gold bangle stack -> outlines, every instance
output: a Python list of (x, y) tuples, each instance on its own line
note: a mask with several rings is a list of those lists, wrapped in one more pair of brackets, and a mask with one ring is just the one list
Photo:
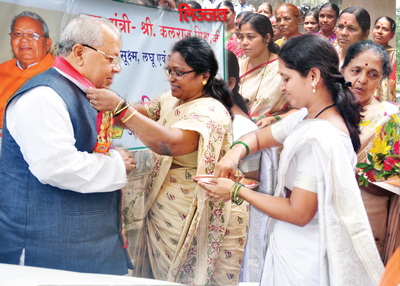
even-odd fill
[(125, 114), (126, 110), (130, 105), (129, 103), (123, 100), (121, 100), (118, 104), (116, 108), (113, 113), (114, 117), (118, 117), (121, 118)]

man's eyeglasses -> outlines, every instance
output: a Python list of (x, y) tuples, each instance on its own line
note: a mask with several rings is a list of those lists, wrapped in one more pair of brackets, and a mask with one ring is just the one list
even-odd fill
[(9, 33), (9, 34), (13, 40), (18, 39), (22, 39), (25, 35), (27, 39), (31, 41), (33, 40), (37, 41), (41, 38), (39, 37), (45, 37), (36, 33), (29, 33), (13, 32)]
[(121, 58), (118, 56), (112, 56), (98, 49), (92, 47), (86, 44), (82, 44), (82, 46), (87, 47), (100, 53), (106, 56), (107, 57), (112, 59), (111, 64), (112, 66), (116, 66), (118, 65)]
[(179, 80), (183, 75), (193, 72), (195, 72), (195, 70), (193, 70), (185, 72), (180, 72), (178, 71), (174, 72), (169, 68), (164, 68), (165, 74), (166, 72), (167, 77), (171, 76), (174, 77)]

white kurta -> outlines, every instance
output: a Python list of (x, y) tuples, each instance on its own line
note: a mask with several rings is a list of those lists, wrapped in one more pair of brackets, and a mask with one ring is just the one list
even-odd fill
[(321, 119), (303, 120), (307, 113), (307, 109), (303, 109), (272, 126), (272, 133), (277, 142), (283, 142), (284, 146), (280, 159), (277, 186), (275, 196), (285, 197), (284, 187), (291, 189), (296, 186), (318, 194), (318, 212), (310, 223), (303, 228), (284, 222), (271, 219), (268, 228), (268, 247), (261, 285), (377, 285), (384, 268), (377, 251), (354, 174), (356, 157), (349, 137), (326, 121)]
[[(114, 150), (110, 150), (110, 157), (103, 154), (90, 154), (86, 152), (79, 152), (74, 145), (75, 141), (72, 124), (65, 103), (53, 89), (44, 86), (40, 86), (27, 91), (24, 95), (14, 99), (6, 109), (7, 125), (11, 135), (20, 147), (25, 160), (28, 164), (30, 172), (43, 184), (49, 184), (56, 187), (82, 193), (109, 192), (123, 188), (127, 183), (125, 166), (119, 153)], [(73, 81), (78, 87), (85, 91), (84, 87)]]

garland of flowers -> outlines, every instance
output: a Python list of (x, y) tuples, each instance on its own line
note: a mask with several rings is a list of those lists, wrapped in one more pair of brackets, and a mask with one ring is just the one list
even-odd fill
[(360, 186), (364, 184), (368, 188), (369, 183), (379, 181), (391, 179), (399, 175), (400, 168), (399, 167), (400, 156), (399, 143), (400, 133), (399, 114), (393, 114), (391, 119), (381, 126), (376, 127), (376, 132), (377, 136), (373, 141), (373, 147), (368, 151), (366, 162), (360, 162), (355, 166), (360, 169), (358, 171), (359, 176), (358, 180)]

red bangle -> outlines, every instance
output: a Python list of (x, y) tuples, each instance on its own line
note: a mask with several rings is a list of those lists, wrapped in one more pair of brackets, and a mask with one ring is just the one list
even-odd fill
[(126, 109), (122, 111), (119, 115), (116, 116), (121, 119), (122, 119), (122, 118), (128, 109), (127, 107)]

